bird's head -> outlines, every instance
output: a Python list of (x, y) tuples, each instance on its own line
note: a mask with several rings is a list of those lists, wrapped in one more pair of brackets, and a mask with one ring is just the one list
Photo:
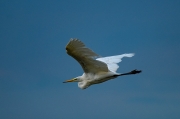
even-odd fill
[(67, 80), (62, 83), (74, 82), (80, 82), (81, 81), (79, 77), (74, 78), (69, 80)]
[(83, 76), (81, 76), (68, 80), (67, 80), (62, 83), (74, 82), (78, 82), (78, 87), (82, 89), (85, 89), (91, 85), (87, 83), (88, 82), (81, 77)]

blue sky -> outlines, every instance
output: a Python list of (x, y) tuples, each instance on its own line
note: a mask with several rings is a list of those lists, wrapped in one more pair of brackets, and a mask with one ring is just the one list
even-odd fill
[[(176, 0), (116, 0), (112, 1), (108, 0), (68, 0), (64, 1), (60, 0), (46, 0), (42, 1), (38, 0), (20, 0), (16, 1), (10, 0), (1, 0), (0, 3), (0, 93), (0, 118), (5, 119), (95, 119), (101, 118), (106, 119), (112, 118), (117, 119), (121, 118), (128, 119), (158, 119), (160, 118), (167, 119), (171, 118), (176, 119), (180, 119), (180, 75), (179, 71), (180, 63), (179, 64), (180, 56), (180, 1)], [(131, 58), (124, 58), (120, 65), (118, 72), (125, 72), (140, 68), (143, 72), (137, 75), (120, 77), (116, 79), (98, 85), (94, 85), (85, 90), (79, 89), (76, 83), (62, 84), (64, 80), (70, 79), (81, 75), (83, 71), (78, 63), (72, 58), (66, 54), (65, 47), (70, 38), (78, 38), (94, 51), (102, 56), (108, 56), (134, 52), (136, 55)]]

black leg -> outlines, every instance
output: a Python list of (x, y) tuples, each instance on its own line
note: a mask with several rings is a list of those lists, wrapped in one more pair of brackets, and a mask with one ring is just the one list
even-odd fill
[(127, 75), (140, 73), (143, 71), (139, 70), (135, 70), (137, 69), (131, 71), (131, 72), (120, 74), (119, 76)]
[(133, 70), (129, 73), (134, 74), (141, 73), (143, 71), (139, 70), (135, 70), (137, 69)]

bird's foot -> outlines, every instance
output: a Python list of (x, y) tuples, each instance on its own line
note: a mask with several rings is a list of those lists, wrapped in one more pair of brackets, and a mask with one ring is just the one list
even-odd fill
[(134, 74), (141, 73), (143, 71), (139, 70), (135, 69), (136, 70), (133, 70), (129, 73)]

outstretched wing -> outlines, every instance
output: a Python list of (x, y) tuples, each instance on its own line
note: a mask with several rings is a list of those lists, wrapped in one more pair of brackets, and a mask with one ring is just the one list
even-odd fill
[(67, 53), (79, 62), (83, 69), (85, 73), (93, 73), (104, 72), (108, 72), (108, 68), (106, 64), (106, 63), (96, 60), (95, 60), (99, 55), (95, 53), (84, 45), (80, 40), (76, 39), (70, 39), (70, 42), (67, 44), (66, 49)]
[(116, 72), (119, 67), (117, 63), (121, 62), (123, 60), (120, 60), (124, 57), (130, 57), (134, 56), (134, 53), (128, 53), (130, 54), (125, 54), (113, 56), (106, 57), (98, 58), (95, 60), (101, 61), (107, 64), (109, 70), (113, 72)]

